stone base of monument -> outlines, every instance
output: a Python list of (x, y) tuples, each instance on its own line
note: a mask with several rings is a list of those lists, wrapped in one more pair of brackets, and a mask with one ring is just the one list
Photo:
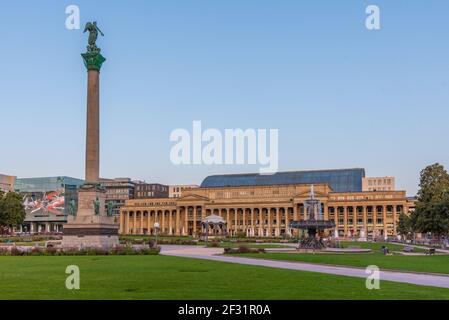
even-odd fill
[(119, 225), (114, 217), (107, 216), (105, 212), (105, 205), (106, 191), (98, 185), (92, 184), (87, 184), (82, 186), (78, 192), (78, 207), (77, 216), (69, 216), (68, 220), (63, 229), (63, 239), (62, 244), (64, 248), (109, 248), (119, 245), (119, 240), (118, 235)]
[(118, 231), (119, 227), (114, 218), (105, 216), (79, 216), (75, 217), (69, 217), (68, 223), (64, 226), (63, 239), (62, 244), (64, 248), (110, 248), (117, 246), (119, 244)]

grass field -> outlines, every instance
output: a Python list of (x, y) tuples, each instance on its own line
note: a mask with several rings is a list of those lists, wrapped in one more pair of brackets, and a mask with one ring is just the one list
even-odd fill
[(243, 254), (238, 256), (254, 257), (252, 258), (294, 261), (314, 263), (360, 267), (365, 268), (370, 265), (375, 265), (382, 269), (399, 270), (421, 272), (449, 274), (449, 255), (423, 256), (413, 256), (391, 255), (386, 256), (377, 251), (371, 253), (344, 254), (322, 253), (274, 253), (252, 254)]
[(284, 244), (270, 243), (249, 243), (221, 242), (223, 243), (219, 243), (219, 247), (224, 248), (237, 248), (241, 246), (245, 246), (251, 248), (286, 248), (290, 247)]
[[(449, 299), (449, 289), (435, 288), (388, 282), (381, 282), (381, 290), (370, 291), (365, 288), (365, 280), (361, 279), (315, 273), (232, 264), (210, 261), (162, 256), (122, 256), (44, 257), (0, 257), (0, 299), (195, 299), (370, 299)], [(70, 291), (65, 288), (65, 270), (68, 265), (79, 265), (81, 276), (81, 291)]]
[[(345, 241), (341, 241), (340, 244), (343, 248), (356, 247), (358, 247), (364, 249), (370, 249), (378, 253), (381, 252), (382, 246), (386, 246), (390, 251), (390, 252), (395, 251), (403, 251), (404, 247), (408, 246), (404, 244), (396, 244), (380, 242), (365, 242)], [(418, 248), (414, 248), (414, 252), (425, 252), (425, 249)]]

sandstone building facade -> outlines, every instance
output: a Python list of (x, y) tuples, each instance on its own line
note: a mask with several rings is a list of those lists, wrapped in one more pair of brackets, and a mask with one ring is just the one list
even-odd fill
[(273, 237), (294, 236), (297, 231), (290, 228), (291, 221), (304, 220), (304, 202), (309, 196), (311, 186), (314, 185), (315, 195), (322, 203), (322, 210), (326, 219), (335, 221), (337, 233), (341, 236), (357, 236), (364, 235), (372, 237), (393, 236), (397, 235), (397, 224), (400, 213), (408, 213), (413, 204), (406, 196), (406, 191), (388, 191), (362, 192), (363, 169), (349, 169), (347, 170), (313, 171), (282, 173), (271, 176), (245, 175), (211, 176), (205, 179), (201, 187), (184, 190), (181, 198), (161, 198), (128, 200), (121, 210), (120, 234), (153, 234), (156, 221), (160, 226), (160, 233), (168, 235), (198, 236), (201, 232), (201, 222), (208, 216), (214, 214), (222, 217), (227, 222), (227, 233), (232, 236), (241, 235), (252, 237)]

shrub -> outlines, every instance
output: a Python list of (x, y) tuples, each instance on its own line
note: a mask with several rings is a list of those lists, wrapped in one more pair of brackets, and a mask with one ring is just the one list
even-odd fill
[(42, 255), (43, 253), (43, 251), (38, 247), (34, 247), (29, 251), (29, 255)]
[(207, 242), (207, 247), (212, 248), (216, 248), (220, 247), (220, 244), (217, 242), (209, 242), (208, 244)]
[(239, 249), (239, 253), (251, 253), (252, 250), (247, 246), (243, 245), (241, 245), (240, 247), (239, 245), (238, 251)]
[(10, 254), (13, 256), (21, 256), (25, 255), (25, 251), (23, 251), (17, 248), (18, 247), (15, 247), (11, 248)]
[(257, 249), (252, 249), (247, 246), (243, 245), (238, 248), (225, 248), (224, 250), (224, 254), (237, 254), (256, 253), (265, 253), (265, 249), (261, 248)]

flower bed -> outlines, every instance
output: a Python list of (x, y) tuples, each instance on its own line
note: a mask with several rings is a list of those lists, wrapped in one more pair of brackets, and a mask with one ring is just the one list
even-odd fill
[(247, 246), (241, 246), (237, 248), (225, 248), (224, 250), (224, 254), (239, 254), (258, 253), (265, 253), (265, 249), (261, 248), (255, 249), (250, 248)]
[(34, 247), (30, 249), (25, 250), (17, 247), (7, 248), (0, 248), (0, 256), (95, 256), (99, 255), (103, 256), (112, 255), (158, 255), (160, 252), (160, 247), (152, 248), (145, 247), (143, 248), (135, 248), (127, 246), (119, 246), (111, 249), (95, 248), (86, 248), (82, 249), (74, 248), (64, 249), (51, 247), (47, 248)]

